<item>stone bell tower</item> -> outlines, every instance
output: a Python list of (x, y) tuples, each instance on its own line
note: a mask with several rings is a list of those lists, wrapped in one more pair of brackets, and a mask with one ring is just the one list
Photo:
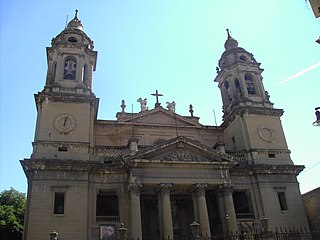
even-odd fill
[(75, 15), (68, 24), (65, 29), (52, 40), (51, 47), (47, 47), (47, 58), (48, 68), (44, 90), (35, 95), (36, 106), (38, 112), (32, 158), (41, 159), (66, 159), (89, 160), (93, 145), (93, 125), (96, 118), (97, 110), (99, 101), (92, 92), (92, 75), (96, 68), (97, 52), (93, 50), (93, 42), (83, 30), (83, 26), (77, 16), (77, 9)]
[(219, 67), (217, 67), (217, 75), (215, 79), (220, 89), (223, 103), (223, 118), (224, 122), (222, 126), (224, 130), (224, 137), (227, 151), (241, 151), (246, 153), (251, 163), (274, 164), (292, 164), (281, 123), (280, 118), (283, 113), (283, 109), (275, 109), (269, 99), (269, 94), (265, 90), (262, 82), (263, 78), (261, 74), (264, 70), (260, 68), (260, 64), (255, 59), (253, 54), (238, 46), (238, 42), (230, 36), (228, 29), (227, 32), (228, 36), (225, 45), (225, 49), (219, 61)]

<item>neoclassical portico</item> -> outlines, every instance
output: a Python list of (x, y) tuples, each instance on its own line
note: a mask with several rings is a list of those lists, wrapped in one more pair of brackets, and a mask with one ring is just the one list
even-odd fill
[[(193, 209), (189, 212), (193, 213), (192, 219), (200, 224), (200, 232), (202, 236), (211, 236), (213, 233), (210, 228), (209, 214), (207, 205), (206, 194), (206, 189), (214, 187), (217, 199), (219, 201), (221, 222), (226, 234), (228, 230), (236, 233), (237, 229), (236, 216), (233, 204), (232, 191), (232, 186), (223, 184), (218, 186), (211, 186), (206, 183), (195, 183), (185, 187), (185, 192), (187, 192), (192, 200)], [(182, 206), (175, 206), (171, 200), (177, 198), (176, 188), (182, 193), (180, 184), (164, 183), (160, 183), (153, 186), (155, 195), (157, 199), (158, 204), (153, 207), (157, 208), (158, 216), (154, 216), (159, 219), (159, 236), (157, 237), (168, 239), (176, 239), (176, 230), (175, 221), (181, 222), (181, 219), (174, 219), (183, 215), (176, 216), (176, 210)], [(140, 193), (143, 192), (144, 184), (135, 182), (130, 184), (128, 188), (131, 200), (131, 237), (137, 239), (139, 236), (139, 239), (143, 238), (142, 230), (143, 228), (141, 219), (145, 217), (141, 215)], [(190, 221), (184, 226), (180, 226), (181, 228), (188, 229), (192, 221)], [(155, 218), (151, 220), (155, 222)]]
[[(193, 221), (197, 221), (200, 225), (200, 233), (204, 236), (211, 236), (213, 233), (210, 225), (214, 224), (212, 219), (213, 213), (208, 212), (207, 190), (211, 191), (219, 204), (226, 211), (220, 212), (215, 214), (220, 216), (219, 222), (224, 224), (225, 212), (228, 212), (229, 220), (232, 224), (227, 225), (230, 230), (236, 230), (236, 215), (233, 208), (229, 204), (233, 204), (232, 191), (229, 195), (226, 189), (223, 194), (220, 194), (224, 186), (220, 186), (224, 181), (224, 175), (220, 171), (228, 172), (235, 164), (231, 157), (226, 154), (207, 147), (193, 140), (183, 137), (178, 137), (146, 149), (137, 149), (126, 158), (126, 162), (130, 170), (130, 175), (132, 179), (140, 179), (129, 183), (129, 189), (131, 201), (131, 219), (132, 237), (137, 238), (143, 236), (142, 230), (146, 228), (142, 223), (144, 220), (146, 225), (153, 225), (147, 219), (152, 218), (156, 218), (160, 225), (152, 227), (157, 228), (158, 237), (162, 238), (179, 239), (189, 234), (189, 226)], [(141, 194), (146, 197), (151, 196), (157, 203), (154, 207), (141, 206)], [(144, 208), (143, 212), (149, 216), (141, 216), (141, 208)], [(147, 214), (152, 211), (152, 217)], [(144, 230), (144, 232), (151, 232), (151, 230)], [(177, 179), (177, 172), (179, 176)]]

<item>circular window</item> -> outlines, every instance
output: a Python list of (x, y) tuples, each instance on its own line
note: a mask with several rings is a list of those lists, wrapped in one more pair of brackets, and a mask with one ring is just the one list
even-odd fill
[(69, 37), (68, 40), (68, 42), (74, 43), (78, 42), (77, 38), (73, 37)]
[(274, 135), (272, 129), (269, 128), (265, 126), (261, 126), (258, 130), (258, 134), (261, 139), (265, 141), (270, 143), (273, 142), (274, 138)]
[(239, 58), (240, 60), (245, 61), (247, 60), (247, 57), (243, 55), (242, 54)]

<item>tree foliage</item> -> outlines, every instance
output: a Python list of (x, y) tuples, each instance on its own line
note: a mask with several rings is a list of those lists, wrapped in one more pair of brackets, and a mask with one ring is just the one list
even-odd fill
[(19, 192), (13, 188), (10, 188), (10, 190), (5, 190), (0, 193), (0, 236), (8, 237), (11, 236), (18, 236), (22, 237), (23, 228), (24, 222), (24, 217), (26, 201), (26, 198), (24, 193)]

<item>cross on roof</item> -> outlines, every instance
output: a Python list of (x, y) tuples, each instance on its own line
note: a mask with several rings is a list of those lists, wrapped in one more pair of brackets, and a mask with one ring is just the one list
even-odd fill
[(155, 107), (156, 108), (161, 106), (161, 103), (159, 103), (159, 99), (157, 98), (160, 96), (164, 96), (162, 94), (158, 93), (158, 90), (155, 91), (157, 92), (150, 95), (155, 96), (156, 96), (156, 100)]

